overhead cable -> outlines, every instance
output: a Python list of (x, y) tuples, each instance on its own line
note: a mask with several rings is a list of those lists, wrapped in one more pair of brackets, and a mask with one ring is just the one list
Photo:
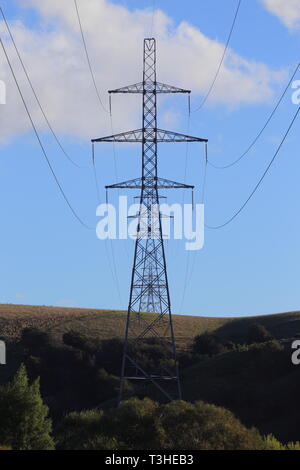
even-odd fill
[(0, 11), (4, 21), (10, 37), (13, 45), (15, 49), (20, 62), (26, 77), (33, 93), (38, 105), (51, 132), (58, 145), (63, 153), (70, 162), (75, 166), (79, 168), (87, 167), (78, 164), (73, 160), (64, 148), (57, 135), (53, 128), (53, 127), (48, 118), (44, 108), (42, 105), (40, 100), (36, 92), (26, 67), (16, 43), (10, 27), (8, 23), (2, 7), (0, 7)]
[(95, 75), (92, 67), (90, 58), (84, 33), (82, 23), (78, 6), (77, 1), (78, 0), (74, 0), (75, 7), (78, 20), (81, 34), (82, 40), (89, 69), (93, 83), (96, 93), (99, 102), (103, 110), (107, 113), (109, 113), (109, 112), (105, 107), (103, 104), (96, 82)]
[(293, 118), (286, 132), (275, 153), (273, 157), (267, 167), (262, 176), (251, 193), (247, 199), (237, 212), (228, 220), (225, 223), (215, 226), (206, 225), (206, 228), (215, 230), (220, 229), (226, 226), (232, 222), (243, 210), (247, 205), (254, 195), (263, 181), (275, 160), (281, 149), (292, 128), (294, 123), (296, 120), (298, 116), (300, 111), (300, 107), (298, 107), (298, 109)]
[(209, 161), (208, 162), (209, 165), (216, 169), (225, 169), (229, 168), (233, 166), (246, 156), (254, 146), (261, 136), (275, 114), (278, 108), (290, 87), (291, 84), (295, 76), (299, 69), (300, 65), (300, 63), (299, 62), (282, 94), (281, 95), (275, 107), (272, 111), (266, 122), (260, 131), (248, 147), (241, 155), (241, 156), (229, 164), (223, 166), (219, 166)]
[(64, 191), (60, 182), (59, 181), (51, 164), (44, 146), (42, 142), (36, 127), (24, 97), (18, 81), (9, 58), (5, 47), (1, 38), (0, 41), (3, 50), (11, 72), (19, 93), (23, 103), (25, 109), (28, 116), (37, 139), (40, 146), (43, 154), (51, 172), (54, 179), (59, 189), (61, 194), (68, 206), (74, 216), (78, 221), (81, 225), (90, 230), (93, 230), (94, 228), (89, 226), (82, 220), (73, 207), (70, 202)]
[(210, 95), (213, 89), (218, 77), (226, 55), (230, 42), (235, 26), (240, 8), (241, 6), (242, 0), (238, 0), (238, 4), (231, 27), (229, 35), (222, 55), (220, 62), (213, 80), (207, 92), (199, 106), (196, 109), (192, 110), (193, 113), (198, 111), (203, 107)]

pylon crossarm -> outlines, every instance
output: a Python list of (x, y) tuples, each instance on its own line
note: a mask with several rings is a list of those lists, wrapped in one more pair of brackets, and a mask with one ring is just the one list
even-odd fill
[(208, 142), (208, 140), (197, 137), (187, 135), (165, 130), (159, 129), (157, 129), (157, 142), (161, 143), (166, 142), (196, 142)]
[(135, 130), (122, 133), (108, 136), (97, 139), (93, 139), (92, 142), (112, 142), (129, 143), (142, 142), (143, 130), (141, 129), (137, 129), (139, 130)]
[(185, 93), (189, 94), (192, 91), (169, 85), (159, 82), (154, 83), (152, 82), (146, 82), (143, 85), (143, 81), (135, 84), (108, 91), (109, 94), (126, 93), (131, 94), (147, 92), (153, 92), (166, 94), (169, 93)]
[(170, 85), (158, 82), (156, 84), (156, 93), (165, 93), (163, 94), (170, 93), (181, 93), (190, 94), (192, 90), (188, 90), (180, 88)]
[(172, 142), (176, 143), (181, 142), (208, 142), (208, 140), (197, 137), (187, 135), (160, 129), (150, 128), (145, 130), (139, 129), (96, 139), (93, 139), (92, 142), (108, 142), (131, 143), (144, 143), (148, 142), (163, 143)]
[(122, 182), (107, 186), (104, 187), (107, 189), (140, 189), (150, 187), (148, 188), (161, 189), (194, 189), (194, 186), (176, 182), (162, 178), (155, 178), (149, 182), (146, 181), (141, 178), (137, 178), (123, 182)]
[(106, 189), (141, 189), (142, 187), (142, 180), (141, 178), (137, 178), (135, 179), (129, 180), (124, 182), (113, 184), (114, 185), (105, 186)]
[(111, 90), (108, 91), (109, 94), (126, 93), (143, 93), (143, 82), (142, 82), (131, 85), (122, 87), (117, 89)]
[(176, 182), (162, 178), (157, 178), (156, 183), (157, 181), (157, 188), (160, 189), (194, 189), (194, 186)]

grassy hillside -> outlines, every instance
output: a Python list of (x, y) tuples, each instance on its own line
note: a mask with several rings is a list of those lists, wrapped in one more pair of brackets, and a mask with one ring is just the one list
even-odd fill
[[(20, 335), (22, 329), (29, 327), (35, 327), (51, 333), (60, 340), (63, 333), (73, 330), (94, 338), (105, 339), (116, 337), (123, 337), (125, 329), (126, 315), (124, 311), (105, 310), (35, 306), (5, 305), (0, 305), (0, 335), (3, 339), (12, 340), (17, 339)], [(174, 315), (174, 325), (179, 344), (183, 345), (189, 342), (195, 335), (208, 331), (213, 331), (224, 326), (233, 320), (225, 318), (212, 318), (189, 316), (182, 316)]]
[[(63, 333), (73, 330), (94, 338), (105, 339), (116, 337), (122, 337), (124, 333), (126, 317), (126, 312), (122, 311), (72, 308), (38, 306), (6, 305), (0, 305), (0, 337), (9, 340), (18, 339), (23, 328), (35, 327), (51, 333), (60, 340)], [(287, 313), (255, 317), (233, 318), (202, 317), (183, 315), (185, 316), (174, 315), (173, 318), (176, 335), (179, 345), (187, 345), (198, 334), (208, 331), (217, 331), (218, 335), (235, 340), (240, 340), (246, 335), (251, 323), (258, 322), (264, 325), (277, 338), (286, 338), (291, 337), (300, 332), (300, 311)]]

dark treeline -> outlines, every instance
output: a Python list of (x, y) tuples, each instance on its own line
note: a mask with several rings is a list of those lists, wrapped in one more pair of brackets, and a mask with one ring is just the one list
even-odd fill
[[(99, 341), (72, 331), (66, 332), (60, 343), (49, 334), (37, 329), (24, 329), (18, 342), (9, 346), (10, 362), (1, 378), (0, 411), (0, 444), (12, 448), (50, 448), (161, 449), (177, 448), (171, 438), (178, 423), (182, 449), (215, 448), (285, 448), (300, 439), (297, 423), (297, 392), (300, 382), (298, 370), (291, 362), (291, 341), (274, 339), (264, 326), (252, 323), (247, 334), (239, 343), (213, 333), (206, 333), (195, 337), (188, 351), (179, 353), (179, 358), (185, 402), (159, 403), (151, 386), (141, 389), (135, 388), (131, 382), (126, 385), (127, 395), (138, 397), (123, 403), (121, 407), (116, 408), (119, 381), (120, 359), (123, 347), (122, 340), (116, 339)], [(45, 437), (35, 442), (35, 437), (23, 437), (14, 426), (13, 416), (20, 421), (20, 410), (14, 410), (18, 402), (18, 381), (22, 383), (23, 391), (27, 388), (24, 410), (28, 406), (29, 414), (37, 406), (39, 418), (35, 424), (38, 430), (34, 434)], [(148, 339), (135, 351), (141, 364), (146, 367), (151, 363), (156, 365), (165, 358), (165, 350), (156, 340)], [(155, 431), (156, 441), (145, 435), (144, 426)], [(129, 437), (128, 430), (132, 424), (132, 429), (139, 429), (138, 435)], [(217, 424), (225, 421), (229, 424), (225, 430)], [(212, 427), (210, 434), (206, 428), (210, 421)], [(145, 416), (141, 421), (136, 422), (138, 416)], [(4, 413), (9, 409), (11, 417)]]

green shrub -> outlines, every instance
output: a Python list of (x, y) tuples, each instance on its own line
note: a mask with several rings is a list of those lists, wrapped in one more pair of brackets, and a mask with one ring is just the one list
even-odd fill
[(47, 352), (53, 346), (51, 338), (49, 334), (40, 330), (36, 328), (30, 327), (32, 328), (27, 328), (23, 329), (19, 343), (26, 355), (30, 354), (34, 356), (43, 354)]
[(92, 438), (92, 439), (100, 433), (102, 428), (101, 425), (101, 421), (103, 414), (101, 410), (96, 409), (87, 411), (69, 413), (61, 422), (57, 430), (58, 449), (71, 450), (81, 450), (85, 448), (85, 444)]
[(204, 334), (196, 336), (193, 343), (192, 348), (193, 354), (203, 355), (207, 355), (211, 356), (225, 352), (227, 349), (223, 342), (216, 334), (210, 333), (204, 333)]
[(273, 435), (268, 435), (263, 438), (263, 445), (262, 450), (285, 450), (285, 446), (278, 441)]
[(299, 452), (300, 448), (300, 442), (294, 442), (296, 443), (291, 442), (289, 443), (285, 446), (286, 451), (287, 450), (298, 450)]
[(270, 333), (263, 325), (256, 323), (250, 326), (248, 333), (248, 342), (249, 344), (256, 343), (261, 343), (269, 341), (273, 339), (272, 335)]
[(285, 445), (281, 443), (272, 435), (268, 435), (263, 438), (263, 450), (300, 450), (300, 442), (290, 442)]
[(63, 334), (63, 342), (68, 346), (70, 346), (83, 352), (93, 354), (96, 352), (97, 346), (94, 340), (88, 337), (87, 336), (75, 331), (70, 331)]
[(256, 429), (247, 429), (229, 410), (202, 402), (190, 403), (182, 401), (174, 401), (165, 405), (160, 405), (147, 398), (140, 400), (135, 398), (124, 402), (117, 408), (102, 412), (98, 410), (86, 411), (79, 413), (71, 413), (64, 419), (59, 428), (58, 439), (60, 449), (76, 449), (97, 450), (101, 449), (148, 450), (168, 449), (173, 450), (244, 450), (281, 449), (282, 445), (272, 436), (262, 437)]
[(167, 449), (200, 450), (237, 450), (260, 449), (264, 442), (256, 429), (248, 429), (229, 411), (223, 408), (208, 404), (200, 401), (193, 404), (182, 401), (174, 401), (164, 406), (159, 418), (159, 426), (162, 438), (161, 448)]
[(141, 399), (133, 398), (129, 400), (122, 402), (118, 408), (109, 410), (104, 416), (103, 421), (103, 430), (111, 438), (116, 438), (118, 442), (122, 443), (123, 449), (156, 449), (159, 445), (159, 437), (157, 431), (157, 416), (159, 409), (159, 404), (147, 398)]

